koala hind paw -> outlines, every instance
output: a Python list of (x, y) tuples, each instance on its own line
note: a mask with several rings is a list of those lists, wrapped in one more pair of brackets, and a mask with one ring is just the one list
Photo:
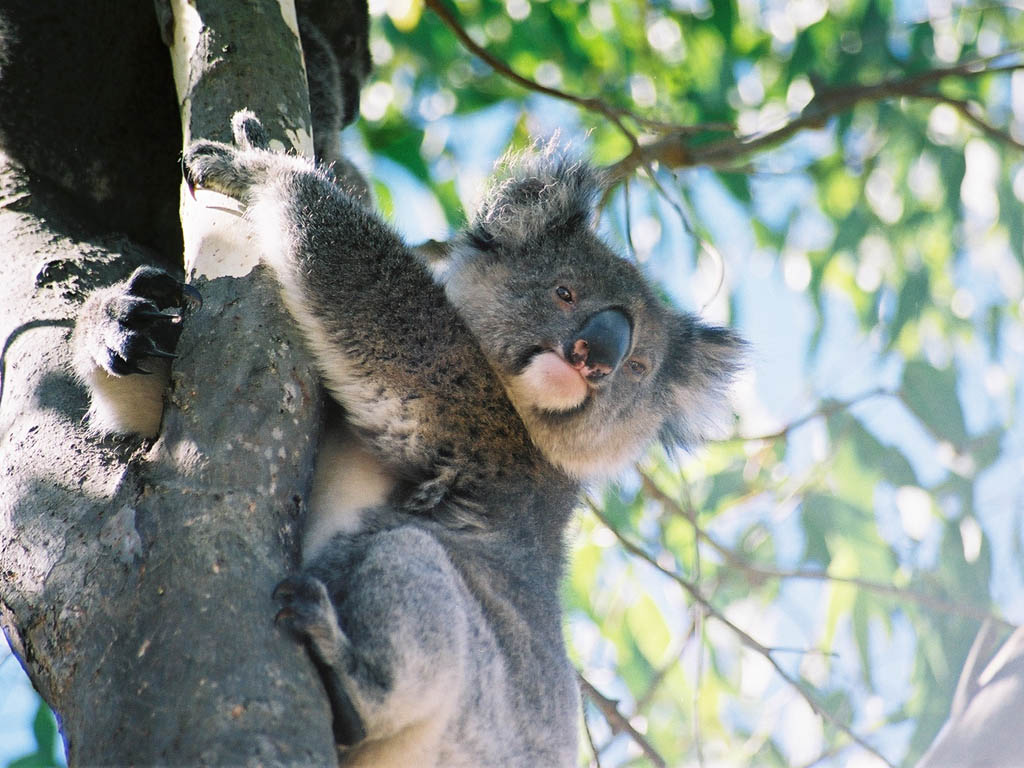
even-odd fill
[(250, 110), (239, 110), (232, 118), (232, 130), (235, 146), (220, 142), (205, 140), (195, 141), (182, 153), (182, 171), (190, 193), (194, 197), (196, 188), (207, 189), (221, 193), (245, 202), (246, 195), (253, 186), (265, 177), (269, 168), (269, 136), (259, 120)]
[(276, 614), (275, 623), (288, 625), (292, 632), (306, 643), (313, 661), (319, 672), (332, 707), (334, 736), (337, 744), (350, 747), (366, 738), (365, 726), (348, 693), (338, 671), (346, 666), (348, 641), (339, 626), (336, 613), (325, 586), (318, 578), (301, 575), (280, 581), (272, 596), (284, 606)]
[(311, 576), (300, 575), (280, 582), (274, 590), (273, 598), (282, 605), (275, 617), (275, 623), (284, 624), (297, 636), (310, 642), (323, 659), (329, 662), (340, 656), (347, 642), (341, 631), (333, 605), (323, 581)]

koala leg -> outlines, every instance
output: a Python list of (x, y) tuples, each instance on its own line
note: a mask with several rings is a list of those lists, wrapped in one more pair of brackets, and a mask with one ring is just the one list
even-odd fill
[(297, 577), (280, 583), (274, 596), (284, 605), (278, 615), (306, 642), (322, 674), (335, 714), (335, 732), (340, 744), (350, 746), (365, 740), (356, 750), (373, 755), (372, 764), (387, 765), (388, 744), (400, 741), (403, 758), (420, 757), (407, 765), (434, 765), (438, 744), (458, 704), (466, 671), (469, 638), (468, 603), (461, 581), (441, 546), (427, 532), (410, 526), (401, 528), (351, 537), (339, 536), (325, 552)]
[(324, 583), (312, 576), (302, 575), (296, 578), (283, 580), (275, 589), (274, 598), (284, 604), (274, 620), (290, 622), (292, 630), (304, 640), (324, 683), (334, 718), (334, 734), (336, 743), (345, 746), (355, 745), (366, 737), (366, 731), (359, 714), (346, 689), (345, 681), (338, 672), (354, 654), (351, 644), (340, 628), (334, 608)]
[(202, 305), (198, 292), (162, 270), (150, 267), (140, 267), (126, 280), (92, 294), (80, 310), (72, 340), (74, 368), (79, 377), (89, 387), (91, 400), (89, 415), (90, 426), (98, 431), (109, 433), (136, 434), (152, 438), (158, 430), (162, 414), (163, 394), (168, 382), (169, 362), (181, 331), (181, 323), (187, 311)]

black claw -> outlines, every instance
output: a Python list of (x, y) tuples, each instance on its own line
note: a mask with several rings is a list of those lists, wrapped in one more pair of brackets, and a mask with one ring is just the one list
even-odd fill
[(195, 199), (195, 193), (196, 185), (190, 168), (189, 168), (183, 154), (181, 161), (182, 173), (190, 195), (194, 201)]
[(135, 374), (142, 375), (152, 375), (152, 371), (143, 368), (135, 362), (118, 358), (113, 367), (116, 374), (123, 375), (131, 375)]
[(296, 594), (298, 586), (292, 579), (286, 579), (278, 583), (272, 594), (272, 598), (275, 600), (283, 600), (291, 598)]
[(143, 353), (148, 356), (166, 359), (176, 359), (177, 355), (161, 348), (154, 343), (151, 343), (148, 349)]
[(151, 309), (147, 307), (139, 307), (132, 312), (133, 316), (139, 319), (155, 321), (166, 320), (173, 322), (180, 321), (181, 315), (181, 310), (173, 308), (166, 310)]
[(177, 359), (174, 350), (181, 332), (181, 326), (188, 313), (202, 306), (202, 299), (195, 287), (186, 285), (165, 271), (154, 267), (139, 267), (125, 282), (121, 293), (113, 295), (103, 309), (106, 321), (110, 323), (113, 331), (103, 349), (105, 355), (103, 367), (114, 376), (149, 375), (156, 372), (140, 365), (146, 358)]
[(201, 294), (194, 286), (187, 284), (182, 284), (181, 288), (182, 296), (188, 310), (197, 311), (203, 307), (203, 300)]

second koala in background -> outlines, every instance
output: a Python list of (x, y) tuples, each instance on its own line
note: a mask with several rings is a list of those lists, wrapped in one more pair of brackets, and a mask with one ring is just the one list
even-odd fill
[(577, 758), (578, 689), (564, 646), (559, 595), (565, 564), (565, 531), (584, 481), (614, 473), (636, 458), (652, 440), (692, 446), (727, 409), (725, 390), (737, 367), (743, 343), (730, 331), (709, 326), (662, 303), (634, 266), (611, 251), (594, 231), (600, 179), (593, 170), (550, 145), (512, 159), (503, 167), (468, 229), (458, 237), (436, 280), (397, 235), (324, 171), (299, 158), (268, 152), (262, 127), (251, 113), (241, 112), (233, 122), (236, 146), (197, 141), (183, 157), (189, 182), (235, 197), (243, 204), (287, 306), (305, 335), (330, 392), (344, 408), (351, 435), (336, 443), (345, 468), (364, 466), (332, 493), (329, 466), (319, 467), (317, 536), (307, 537), (303, 571), (278, 587), (281, 615), (308, 644), (330, 694), (344, 764), (356, 766), (573, 766)]

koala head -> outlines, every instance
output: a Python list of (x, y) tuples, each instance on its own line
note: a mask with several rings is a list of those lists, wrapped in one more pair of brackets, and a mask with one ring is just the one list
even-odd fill
[(743, 342), (729, 330), (707, 326), (691, 315), (675, 311), (659, 300), (635, 266), (611, 251), (594, 230), (601, 180), (591, 167), (571, 159), (550, 144), (507, 160), (472, 222), (454, 246), (442, 276), (447, 295), (477, 339), (536, 444), (552, 463), (580, 480), (616, 473), (657, 437), (668, 445), (691, 445), (703, 439), (729, 411), (726, 387), (739, 365)]

